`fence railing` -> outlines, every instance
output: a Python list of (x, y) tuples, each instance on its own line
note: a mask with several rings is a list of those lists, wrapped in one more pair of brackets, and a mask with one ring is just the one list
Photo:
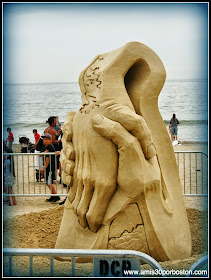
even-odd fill
[(206, 153), (199, 151), (175, 151), (175, 155), (179, 172), (181, 183), (183, 187), (183, 192), (185, 196), (207, 196), (208, 192), (208, 157)]
[[(71, 262), (71, 276), (75, 276), (75, 258), (78, 257), (89, 258), (93, 258), (93, 264), (96, 258), (103, 258), (107, 257), (112, 258), (121, 258), (134, 260), (134, 259), (139, 261), (138, 265), (140, 270), (140, 260), (148, 264), (154, 269), (158, 269), (162, 273), (162, 268), (158, 262), (150, 256), (144, 253), (136, 251), (130, 250), (116, 250), (82, 249), (29, 249), (5, 248), (3, 251), (4, 257), (7, 256), (9, 257), (9, 264), (7, 273), (11, 276), (15, 275), (13, 268), (13, 256), (29, 256), (29, 276), (34, 276), (33, 257), (38, 256), (50, 257), (50, 269), (49, 267), (50, 276), (54, 276), (54, 258), (58, 257), (63, 258), (61, 257), (70, 258)], [(96, 271), (94, 271), (97, 267), (93, 266), (93, 273), (96, 277)]]
[[(59, 166), (59, 162), (58, 157), (55, 153), (51, 153), (4, 153), (3, 155), (5, 159), (9, 159), (11, 163), (11, 172), (13, 175), (13, 169), (15, 174), (15, 183), (13, 187), (13, 194), (8, 194), (8, 190), (4, 188), (4, 192), (9, 196), (49, 196), (50, 193), (52, 197), (53, 196), (67, 196), (69, 190), (68, 186), (64, 184), (58, 174)], [(45, 163), (48, 156), (49, 158), (49, 166), (52, 176), (47, 176), (49, 175), (45, 167)], [(52, 194), (52, 185), (54, 185), (57, 194)], [(44, 173), (42, 174), (39, 169), (44, 169)], [(50, 181), (47, 179), (52, 179)], [(49, 185), (50, 187), (46, 186)], [(62, 169), (61, 172), (62, 175)]]
[[(46, 186), (47, 176), (45, 171), (43, 178), (39, 170), (43, 168), (47, 157), (50, 157), (50, 170), (53, 164), (55, 177), (53, 182), (57, 194), (52, 194), (52, 196), (67, 196), (69, 190), (68, 186), (64, 185), (58, 174), (59, 166), (58, 156), (53, 153), (3, 153), (4, 157), (11, 159), (11, 169), (15, 171), (15, 184), (13, 187), (13, 194), (8, 194), (8, 190), (4, 190), (8, 196), (49, 196), (52, 190), (52, 184), (50, 184), (50, 188)], [(183, 192), (185, 196), (207, 196), (208, 190), (208, 157), (205, 153), (198, 151), (175, 151), (175, 155), (179, 172)], [(55, 165), (52, 163), (55, 162)]]
[[(99, 260), (103, 261), (108, 260), (106, 261), (113, 260), (113, 263), (116, 263), (115, 259), (122, 260), (128, 260), (131, 262), (130, 267), (125, 268), (125, 269), (118, 264), (119, 272), (122, 270), (123, 276), (147, 276), (150, 270), (142, 271), (147, 273), (145, 274), (141, 273), (141, 266), (144, 264), (148, 264), (154, 270), (155, 276), (164, 276), (164, 277), (169, 275), (168, 271), (164, 270), (160, 264), (154, 259), (150, 256), (144, 253), (138, 251), (132, 250), (116, 250), (82, 249), (49, 249), (7, 248), (3, 248), (4, 262), (6, 257), (10, 258), (8, 264), (4, 266), (4, 276), (24, 276), (22, 275), (17, 275), (17, 272), (14, 271), (13, 264), (13, 257), (17, 256), (18, 257), (24, 256), (25, 257), (29, 257), (29, 261), (28, 272), (29, 276), (34, 276), (34, 269), (33, 258), (38, 256), (43, 257), (50, 257), (50, 264), (48, 274), (51, 276), (55, 276), (54, 269), (54, 258), (65, 258), (65, 261), (68, 257), (71, 262), (71, 266), (68, 266), (68, 276), (77, 276), (75, 264), (75, 258), (79, 257), (88, 258), (93, 258), (92, 276), (103, 277), (108, 276), (113, 276), (109, 273), (108, 269), (106, 273), (99, 273)], [(208, 276), (208, 255), (201, 258), (192, 265), (190, 269), (185, 271), (186, 274), (180, 276), (185, 276), (189, 277), (194, 276)], [(64, 267), (62, 266), (63, 274), (64, 272)], [(133, 272), (127, 274), (126, 272)], [(25, 267), (27, 264), (25, 261)], [(87, 276), (86, 274), (81, 276)], [(16, 262), (18, 261), (16, 258)], [(39, 272), (41, 272), (39, 268)]]

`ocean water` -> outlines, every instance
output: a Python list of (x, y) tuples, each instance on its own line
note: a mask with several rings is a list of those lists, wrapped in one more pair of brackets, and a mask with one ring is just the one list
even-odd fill
[[(20, 135), (26, 135), (34, 143), (33, 129), (37, 129), (41, 135), (47, 126), (46, 121), (50, 115), (58, 115), (61, 123), (63, 125), (66, 115), (70, 111), (76, 111), (80, 108), (81, 102), (81, 93), (78, 83), (42, 83), (40, 84), (5, 84), (3, 88), (3, 139), (7, 138), (6, 128), (11, 127), (14, 137), (14, 143), (18, 143)], [(167, 80), (160, 94), (158, 102), (160, 113), (167, 127), (173, 113), (175, 113), (180, 123), (178, 130), (178, 140), (182, 141), (201, 142), (207, 141), (208, 133), (208, 105), (207, 84), (207, 80)]]

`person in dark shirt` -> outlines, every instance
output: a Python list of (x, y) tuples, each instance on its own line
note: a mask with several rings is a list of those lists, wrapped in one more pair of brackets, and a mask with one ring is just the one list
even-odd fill
[[(49, 123), (49, 127), (45, 129), (45, 133), (47, 133), (51, 134), (52, 138), (52, 143), (55, 149), (55, 151), (59, 151), (61, 139), (59, 139), (60, 135), (60, 133), (59, 135), (60, 130), (58, 130), (59, 126), (58, 117), (52, 116), (51, 117), (50, 116), (46, 122), (47, 123)], [(57, 163), (56, 168), (58, 171), (59, 167), (59, 155), (57, 158), (56, 165)]]
[(179, 121), (178, 120), (176, 117), (176, 113), (175, 115), (174, 113), (170, 121), (171, 129), (172, 136), (172, 140), (177, 140), (178, 128)]
[[(56, 194), (56, 190), (54, 184), (53, 185), (53, 180), (55, 177), (55, 155), (47, 155), (44, 157), (45, 161), (45, 168), (41, 169), (40, 171), (43, 175), (45, 171), (45, 175), (44, 177), (46, 180), (46, 184), (49, 188), (50, 189), (52, 194)], [(52, 143), (52, 138), (51, 134), (47, 133), (46, 133), (42, 136), (43, 140), (43, 146), (41, 150), (41, 153), (46, 153), (50, 152), (55, 153), (55, 149)], [(60, 198), (59, 196), (52, 196), (48, 199), (46, 199), (46, 201), (51, 202), (56, 202), (61, 199)]]
[[(15, 183), (15, 175), (14, 160), (12, 155), (4, 155), (3, 158), (3, 165), (4, 169), (3, 176), (3, 192), (7, 194), (14, 194), (13, 189), (13, 187)], [(3, 142), (3, 151), (5, 154), (8, 153), (13, 153), (13, 152), (10, 148), (6, 147), (6, 144), (4, 140)], [(9, 206), (12, 206), (10, 199), (10, 196), (6, 196), (6, 201), (3, 202), (7, 202)], [(12, 196), (13, 205), (17, 205), (15, 196)]]

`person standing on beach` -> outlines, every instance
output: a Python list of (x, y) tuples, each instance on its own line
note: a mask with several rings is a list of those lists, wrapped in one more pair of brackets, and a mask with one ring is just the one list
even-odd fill
[(40, 138), (40, 134), (38, 134), (37, 129), (33, 129), (34, 139), (35, 137), (35, 143), (34, 148), (36, 148), (36, 146)]
[[(34, 164), (36, 171), (36, 178), (37, 182), (41, 181), (42, 177), (42, 176), (39, 171), (40, 167), (42, 164), (42, 159), (38, 156), (40, 155), (35, 155), (34, 158)], [(35, 149), (35, 153), (39, 153), (41, 152), (37, 150), (36, 147), (40, 139), (40, 134), (38, 134), (37, 129), (33, 129), (33, 132), (35, 140), (34, 149)]]
[(14, 141), (14, 137), (12, 131), (11, 133), (11, 128), (7, 128), (8, 136), (7, 141), (6, 139), (6, 143), (8, 147), (8, 148), (12, 150), (12, 145)]
[(178, 120), (176, 117), (176, 113), (175, 115), (174, 113), (170, 121), (171, 129), (172, 136), (172, 140), (177, 140), (178, 128), (179, 121)]
[(51, 134), (52, 138), (52, 143), (55, 148), (56, 148), (56, 147), (60, 141), (61, 140), (58, 140), (59, 137), (58, 136), (55, 129), (56, 125), (56, 117), (52, 116), (45, 122), (49, 124), (50, 125), (46, 128), (44, 133), (48, 133)]
[[(62, 131), (61, 129), (61, 125), (58, 119), (58, 116), (56, 116), (55, 119), (55, 124), (56, 124), (54, 128), (55, 130), (56, 135), (55, 138), (57, 141), (59, 138), (60, 137), (61, 137)], [(54, 144), (55, 150), (56, 151), (61, 151), (62, 149), (62, 143), (60, 138), (59, 142), (56, 144)], [(59, 154), (57, 157), (57, 170), (59, 170), (60, 156)]]
[[(44, 177), (46, 180), (46, 184), (49, 188), (50, 189), (52, 194), (56, 194), (56, 190), (54, 184), (53, 185), (53, 180), (55, 176), (55, 155), (46, 155), (44, 165), (45, 163), (45, 168), (39, 170), (43, 175), (45, 171), (45, 175)], [(51, 152), (55, 153), (55, 149), (53, 145), (52, 144), (52, 138), (51, 134), (47, 133), (46, 133), (42, 136), (44, 145), (43, 148), (41, 150), (42, 154), (43, 152), (46, 153)], [(45, 200), (48, 202), (56, 202), (61, 199), (60, 198), (59, 196), (52, 196), (48, 199)]]
[[(4, 179), (3, 180), (4, 186), (4, 190), (6, 193), (7, 194), (14, 194), (13, 189), (14, 184), (15, 186), (15, 173), (13, 156), (9, 155), (4, 155), (3, 160), (3, 165), (4, 171), (3, 175)], [(13, 153), (13, 152), (10, 148), (6, 147), (6, 145), (4, 141), (3, 144), (3, 149), (4, 153)], [(10, 196), (6, 196), (6, 200), (7, 200), (9, 206), (12, 206), (10, 198)], [(13, 205), (15, 205), (17, 204), (15, 196), (12, 196)]]
[[(55, 129), (57, 124), (57, 120), (55, 116), (51, 116), (46, 122), (47, 123), (49, 123), (49, 127), (46, 128), (44, 133), (48, 133), (51, 134), (52, 138), (52, 145), (54, 146), (55, 150), (55, 151), (59, 151), (59, 147), (61, 139), (59, 139), (59, 137), (58, 133)], [(59, 159), (57, 159), (56, 164), (56, 168), (58, 171), (59, 167)], [(54, 173), (54, 177), (56, 175), (58, 175)], [(56, 179), (56, 177), (53, 178)]]

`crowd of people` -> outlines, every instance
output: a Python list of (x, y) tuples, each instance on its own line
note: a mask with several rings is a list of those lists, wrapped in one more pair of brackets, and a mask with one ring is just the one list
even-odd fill
[[(39, 169), (39, 178), (44, 178), (46, 185), (50, 188), (51, 193), (55, 195), (45, 200), (48, 202), (54, 203), (60, 200), (60, 196), (56, 196), (56, 189), (54, 183), (58, 175), (54, 173), (59, 171), (60, 177), (61, 175), (60, 153), (62, 149), (62, 132), (61, 125), (59, 121), (58, 116), (50, 116), (46, 122), (48, 126), (45, 130), (42, 136), (39, 135), (36, 129), (33, 130), (35, 141), (35, 150), (41, 153), (53, 153), (57, 154), (55, 159), (55, 155), (49, 155), (47, 154), (44, 158), (44, 168)], [(59, 203), (62, 204), (66, 201), (65, 200)], [(67, 186), (64, 184), (65, 188)], [(61, 184), (61, 178), (60, 181)]]
[[(38, 132), (37, 129), (33, 129), (34, 138), (35, 140), (34, 147), (36, 156), (41, 157), (41, 164), (35, 164), (37, 170), (36, 177), (37, 181), (45, 180), (45, 184), (50, 188), (51, 193), (55, 195), (45, 200), (48, 202), (54, 203), (59, 201), (60, 197), (56, 195), (56, 189), (54, 183), (57, 178), (57, 174), (59, 171), (60, 181), (61, 184), (61, 166), (59, 158), (60, 158), (60, 153), (62, 149), (62, 141), (61, 141), (63, 133), (62, 132), (61, 125), (59, 121), (58, 116), (50, 116), (46, 122), (48, 125), (41, 136)], [(15, 183), (15, 177), (14, 162), (11, 155), (7, 157), (5, 154), (4, 159), (4, 192), (7, 194), (13, 194), (13, 187)], [(11, 131), (11, 128), (7, 128), (8, 136), (5, 143), (4, 140), (4, 153), (13, 153), (12, 146), (13, 141), (14, 143), (14, 137)], [(6, 196), (6, 202), (11, 206), (10, 196)], [(16, 205), (16, 201), (15, 196), (12, 196), (13, 205)], [(54, 155), (43, 155), (46, 153), (54, 153)], [(65, 201), (60, 202), (61, 206)], [(63, 183), (64, 187), (69, 187), (64, 184)], [(39, 155), (40, 152), (42, 155)]]

